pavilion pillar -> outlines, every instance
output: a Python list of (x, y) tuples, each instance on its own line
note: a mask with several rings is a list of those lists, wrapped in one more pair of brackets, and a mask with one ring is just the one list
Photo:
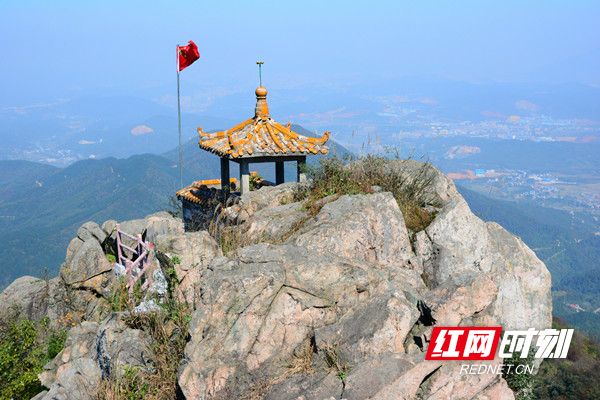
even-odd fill
[(242, 159), (241, 161), (240, 159), (240, 194), (242, 195), (249, 192), (250, 190), (250, 184), (249, 186), (250, 181), (249, 162), (246, 160)]
[(305, 182), (306, 180), (305, 168), (306, 164), (306, 157), (303, 157), (303, 158), (297, 161), (297, 182)]
[(280, 184), (284, 183), (285, 179), (284, 168), (284, 162), (282, 161), (276, 161), (275, 163), (275, 167), (276, 185), (280, 185)]
[(221, 184), (221, 188), (222, 200), (225, 201), (227, 197), (230, 192), (230, 177), (229, 160), (225, 157), (221, 157), (220, 160)]

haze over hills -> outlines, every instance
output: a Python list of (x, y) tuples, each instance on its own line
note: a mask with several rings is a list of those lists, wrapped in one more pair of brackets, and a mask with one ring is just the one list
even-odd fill
[[(328, 129), (341, 144), (367, 142), (368, 134), (381, 145), (398, 145), (398, 132), (402, 130), (405, 135), (436, 135), (444, 129), (450, 134), (468, 135), (481, 131), (494, 135), (501, 129), (493, 124), (503, 123), (511, 116), (521, 117), (520, 124), (508, 124), (508, 129), (522, 130), (522, 126), (547, 128), (551, 124), (559, 124), (565, 136), (598, 136), (600, 116), (600, 88), (580, 84), (472, 83), (433, 79), (396, 78), (386, 81), (363, 83), (359, 82), (329, 87), (310, 85), (296, 89), (269, 87), (268, 101), (274, 118), (283, 123), (289, 121), (320, 132)], [(177, 122), (176, 99), (170, 93), (173, 88), (155, 87), (140, 98), (129, 96), (89, 96), (34, 105), (0, 109), (0, 159), (24, 159), (64, 166), (80, 159), (109, 157), (128, 157), (134, 154), (149, 153), (158, 154), (177, 145)], [(213, 95), (209, 98), (197, 97), (185, 98), (182, 117), (182, 140), (197, 137), (196, 128), (201, 125), (205, 131), (230, 128), (252, 114), (255, 101), (253, 87)], [(188, 92), (201, 93), (202, 89), (191, 83)], [(466, 120), (472, 126), (460, 133)]]

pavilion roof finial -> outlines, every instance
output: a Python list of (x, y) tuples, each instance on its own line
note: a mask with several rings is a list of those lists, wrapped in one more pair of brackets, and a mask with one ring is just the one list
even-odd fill
[(255, 63), (259, 66), (259, 86), (262, 87), (262, 66), (264, 63), (263, 61), (259, 61)]

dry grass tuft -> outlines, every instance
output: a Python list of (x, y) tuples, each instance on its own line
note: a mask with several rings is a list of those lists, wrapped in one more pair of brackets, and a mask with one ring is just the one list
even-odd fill
[(378, 187), (384, 191), (391, 192), (396, 200), (403, 214), (407, 228), (414, 232), (418, 232), (426, 228), (435, 217), (435, 213), (428, 210), (427, 206), (437, 206), (429, 197), (427, 189), (432, 183), (435, 175), (426, 164), (419, 170), (408, 174), (390, 167), (389, 160), (381, 156), (374, 156), (370, 155), (359, 159), (350, 159), (348, 164), (338, 158), (322, 159), (319, 166), (315, 168), (308, 168), (308, 174), (311, 179), (311, 184), (299, 187), (294, 196), (295, 201), (304, 201), (306, 209), (310, 211), (315, 216), (324, 204), (319, 201), (325, 197), (358, 194), (369, 194), (374, 192), (374, 187)]
[(311, 341), (307, 340), (299, 354), (296, 354), (288, 364), (286, 373), (283, 375), (288, 376), (296, 374), (309, 375), (313, 374), (315, 372), (312, 366), (313, 356), (315, 353), (315, 349)]

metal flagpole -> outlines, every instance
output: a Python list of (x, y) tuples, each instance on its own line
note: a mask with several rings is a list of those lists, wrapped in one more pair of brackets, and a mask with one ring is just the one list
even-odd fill
[(177, 89), (178, 111), (178, 123), (179, 145), (179, 158), (180, 180), (180, 189), (183, 189), (182, 160), (182, 155), (181, 132), (181, 125), (180, 102), (180, 97), (179, 66), (179, 45), (177, 45)]

